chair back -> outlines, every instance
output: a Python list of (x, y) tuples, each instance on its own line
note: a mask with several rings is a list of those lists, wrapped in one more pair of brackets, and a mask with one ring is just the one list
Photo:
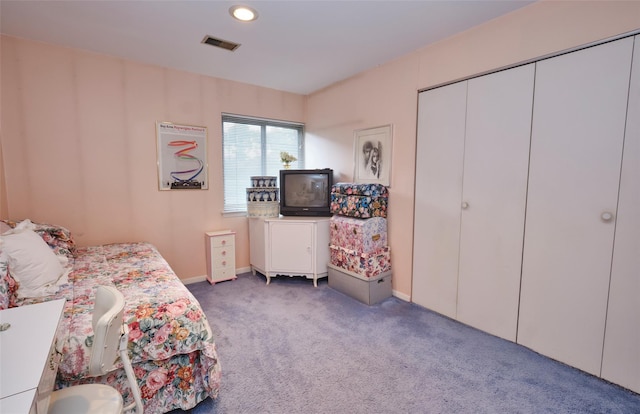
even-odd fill
[(109, 286), (98, 286), (96, 293), (92, 323), (94, 333), (94, 337), (89, 366), (89, 376), (98, 376), (103, 375), (113, 370), (117, 355), (122, 328), (125, 302), (123, 295), (116, 288)]

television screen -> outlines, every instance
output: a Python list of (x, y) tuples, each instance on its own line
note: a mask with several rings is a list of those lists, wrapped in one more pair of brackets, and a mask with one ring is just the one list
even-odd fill
[(285, 176), (286, 182), (285, 187), (286, 191), (285, 198), (288, 207), (327, 207), (328, 203), (327, 194), (330, 190), (327, 174), (293, 174)]
[(331, 190), (333, 182), (333, 170), (328, 169), (302, 170), (280, 170), (280, 214), (287, 216), (330, 216)]

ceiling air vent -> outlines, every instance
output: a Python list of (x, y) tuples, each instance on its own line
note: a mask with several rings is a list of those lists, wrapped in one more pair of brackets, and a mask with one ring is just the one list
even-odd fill
[(212, 37), (208, 35), (203, 38), (202, 43), (222, 48), (230, 51), (234, 51), (241, 45), (236, 43)]

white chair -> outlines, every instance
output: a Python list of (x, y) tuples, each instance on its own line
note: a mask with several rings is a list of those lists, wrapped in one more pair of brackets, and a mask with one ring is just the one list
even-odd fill
[(132, 393), (135, 401), (125, 408), (122, 396), (115, 388), (102, 384), (85, 384), (61, 389), (53, 392), (50, 398), (48, 414), (111, 413), (120, 413), (131, 410), (135, 407), (136, 413), (143, 414), (143, 406), (138, 385), (132, 368), (127, 349), (128, 339), (128, 327), (123, 322), (124, 307), (125, 303), (123, 295), (113, 287), (100, 285), (97, 289), (92, 322), (94, 333), (94, 339), (90, 358), (89, 371), (89, 376), (99, 376), (104, 375), (116, 368), (114, 364), (118, 352), (123, 363)]

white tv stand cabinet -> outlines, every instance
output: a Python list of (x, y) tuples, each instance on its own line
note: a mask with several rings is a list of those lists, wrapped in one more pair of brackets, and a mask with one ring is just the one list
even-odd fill
[(292, 276), (302, 276), (312, 279), (317, 288), (317, 280), (328, 275), (327, 264), (329, 260), (329, 217), (286, 217), (282, 216), (277, 218), (249, 218), (250, 246), (250, 261), (252, 273), (255, 275), (257, 271), (265, 276), (268, 284), (273, 276), (281, 275)]

